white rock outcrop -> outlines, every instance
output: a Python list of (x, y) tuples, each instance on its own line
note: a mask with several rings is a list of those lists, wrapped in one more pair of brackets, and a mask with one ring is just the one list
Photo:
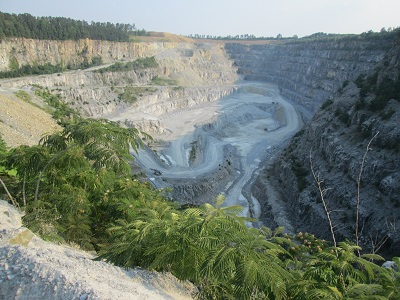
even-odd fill
[(192, 299), (195, 288), (191, 283), (178, 281), (172, 274), (159, 273), (140, 269), (127, 270), (99, 261), (93, 261), (94, 257), (90, 254), (64, 245), (57, 245), (44, 241), (35, 235), (28, 229), (21, 227), (21, 214), (11, 205), (4, 201), (0, 201), (0, 299), (27, 299), (31, 300), (38, 299), (78, 299), (82, 300), (89, 299), (169, 299)]

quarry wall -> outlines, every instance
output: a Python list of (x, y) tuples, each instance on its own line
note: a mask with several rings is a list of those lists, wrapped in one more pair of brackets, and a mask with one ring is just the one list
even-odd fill
[(227, 43), (225, 49), (238, 67), (238, 73), (248, 80), (258, 80), (276, 83), (280, 86), (282, 95), (298, 103), (306, 106), (316, 111), (320, 105), (335, 93), (346, 80), (353, 81), (362, 73), (372, 73), (377, 63), (383, 59), (389, 47), (391, 42), (387, 40), (359, 40), (355, 38), (346, 40), (332, 40), (303, 42), (299, 41), (273, 45), (250, 45)]

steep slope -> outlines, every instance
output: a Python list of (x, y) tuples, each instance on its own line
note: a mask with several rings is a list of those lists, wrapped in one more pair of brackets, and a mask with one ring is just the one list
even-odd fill
[(298, 41), (280, 44), (260, 45), (248, 45), (228, 43), (224, 46), (238, 67), (239, 73), (247, 80), (258, 80), (276, 83), (280, 86), (282, 95), (294, 101), (315, 111), (326, 100), (340, 87), (345, 80), (355, 80), (362, 73), (369, 73), (374, 70), (375, 65), (383, 59), (386, 52), (391, 46), (391, 38), (370, 39), (366, 37), (356, 36), (356, 37), (310, 41)]
[[(357, 185), (364, 155), (366, 155), (362, 169), (360, 188), (359, 230), (360, 236), (360, 244), (366, 250), (380, 251), (389, 255), (396, 255), (400, 246), (400, 233), (397, 227), (400, 216), (400, 147), (400, 80), (400, 44), (398, 39), (379, 66), (379, 71), (373, 76), (357, 80), (358, 86), (352, 82), (346, 82), (332, 98), (326, 102), (310, 122), (294, 137), (289, 145), (274, 162), (273, 166), (263, 171), (256, 184), (257, 197), (265, 197), (265, 190), (272, 188), (266, 183), (272, 184), (279, 191), (282, 202), (293, 227), (298, 231), (308, 231), (325, 238), (330, 239), (329, 228), (324, 209), (310, 169), (310, 157), (316, 173), (323, 182), (323, 188), (328, 190), (325, 196), (337, 236), (355, 241), (356, 213), (358, 189)], [(274, 199), (268, 199), (263, 212), (268, 215), (272, 212), (267, 203)], [(367, 144), (372, 140), (370, 147), (367, 152)]]
[(21, 99), (14, 94), (20, 90), (16, 89), (2, 89), (0, 86), (0, 133), (3, 139), (9, 147), (15, 147), (21, 145), (35, 145), (44, 134), (52, 133), (60, 129), (51, 115), (44, 110), (45, 105), (42, 100), (41, 100), (30, 91), (23, 90), (25, 96), (29, 98), (28, 102)]
[(84, 61), (91, 62), (94, 57), (101, 57), (103, 63), (111, 63), (122, 60), (131, 60), (139, 57), (152, 56), (156, 54), (176, 47), (180, 43), (172, 42), (139, 43), (129, 42), (115, 42), (95, 40), (80, 40), (76, 41), (72, 40), (61, 41), (49, 40), (40, 40), (20, 38), (8, 38), (0, 40), (0, 71), (6, 71), (11, 69), (16, 66), (21, 67), (27, 65), (42, 65), (47, 64), (67, 66), (76, 66), (82, 64)]

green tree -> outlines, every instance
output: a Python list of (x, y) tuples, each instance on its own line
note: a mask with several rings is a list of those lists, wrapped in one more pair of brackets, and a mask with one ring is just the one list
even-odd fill
[(87, 248), (92, 240), (94, 224), (102, 221), (97, 219), (98, 205), (105, 205), (101, 201), (107, 190), (115, 189), (118, 181), (132, 178), (129, 163), (132, 158), (129, 151), (134, 151), (143, 144), (142, 138), (149, 137), (134, 128), (124, 129), (112, 121), (87, 119), (66, 125), (63, 131), (44, 137), (36, 147), (21, 146), (10, 151), (5, 160), (5, 165), (18, 171), (14, 190), (21, 205), (25, 206), (26, 212), (25, 223), (37, 232), (45, 236), (53, 237), (60, 233), (65, 240), (78, 243)]
[(276, 299), (286, 299), (286, 282), (290, 280), (291, 276), (279, 258), (280, 254), (287, 253), (282, 247), (271, 241), (269, 236), (266, 236), (268, 230), (248, 229), (245, 222), (249, 219), (236, 216), (243, 208), (239, 206), (221, 207), (224, 197), (218, 197), (215, 205), (205, 204), (199, 207), (182, 210), (172, 209), (154, 202), (141, 209), (131, 220), (123, 219), (119, 220), (116, 225), (110, 228), (111, 239), (106, 247), (102, 249), (100, 258), (110, 261), (125, 267), (139, 266), (160, 271), (169, 271), (179, 278), (193, 281), (200, 289), (200, 297), (212, 299), (228, 299), (234, 297), (241, 299), (267, 299), (272, 297)]
[(307, 257), (301, 270), (298, 274), (297, 279), (290, 287), (290, 292), (294, 297), (294, 299), (387, 299), (383, 297), (385, 292), (384, 287), (376, 282), (377, 274), (385, 271), (370, 260), (383, 260), (381, 256), (371, 254), (360, 257), (358, 255), (359, 247), (341, 241), (337, 247), (328, 248), (315, 255)]

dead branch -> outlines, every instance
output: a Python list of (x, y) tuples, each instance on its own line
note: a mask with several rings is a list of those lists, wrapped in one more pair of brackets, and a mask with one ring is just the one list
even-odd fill
[[(356, 241), (356, 246), (359, 246), (359, 218), (360, 200), (361, 179), (363, 171), (366, 158), (368, 151), (371, 150), (370, 146), (372, 142), (377, 136), (379, 134), (379, 130), (371, 139), (368, 144), (362, 160), (359, 175), (357, 181), (357, 196), (356, 215), (355, 233)], [(358, 249), (358, 253), (360, 257), (360, 252)]]
[(0, 183), (1, 183), (9, 198), (12, 204), (16, 207), (18, 207), (18, 203), (15, 201), (9, 192), (3, 180), (0, 177)]
[(334, 231), (334, 227), (330, 216), (330, 212), (327, 207), (325, 199), (326, 192), (330, 189), (323, 188), (322, 184), (323, 180), (320, 179), (319, 175), (316, 174), (314, 170), (312, 159), (311, 150), (310, 152), (310, 156), (309, 158), (311, 171), (318, 188), (320, 195), (324, 208), (328, 221), (335, 249), (336, 255), (338, 258), (338, 253), (336, 249), (337, 245), (337, 244)]

